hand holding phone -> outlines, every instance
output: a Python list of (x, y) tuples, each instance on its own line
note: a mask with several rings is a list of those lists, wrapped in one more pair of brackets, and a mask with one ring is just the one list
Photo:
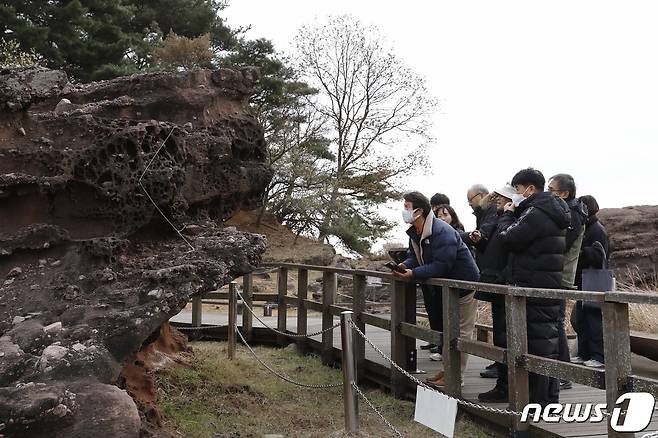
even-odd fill
[(400, 272), (398, 273), (403, 273), (407, 270), (391, 261), (390, 261), (383, 265), (393, 271)]

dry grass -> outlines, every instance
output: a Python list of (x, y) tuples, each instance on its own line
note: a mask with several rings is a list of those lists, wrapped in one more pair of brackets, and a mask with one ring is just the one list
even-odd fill
[[(279, 379), (263, 369), (243, 347), (239, 347), (236, 359), (230, 362), (226, 358), (226, 343), (200, 342), (192, 344), (195, 356), (190, 368), (180, 367), (160, 372), (157, 376), (159, 402), (164, 414), (167, 428), (176, 436), (194, 438), (223, 436), (259, 437), (265, 434), (283, 434), (288, 437), (340, 437), (347, 436), (344, 432), (342, 389), (318, 390), (299, 388)], [(340, 382), (340, 371), (322, 365), (316, 356), (299, 356), (292, 348), (282, 349), (256, 347), (257, 354), (265, 361), (299, 381), (318, 384)], [(367, 389), (367, 396), (406, 437), (434, 437), (438, 434), (413, 421), (414, 403), (397, 400), (379, 390)], [(369, 437), (389, 436), (386, 427), (360, 402), (360, 436)], [(459, 418), (456, 437), (490, 437), (494, 434), (477, 424), (469, 417), (464, 415)]]

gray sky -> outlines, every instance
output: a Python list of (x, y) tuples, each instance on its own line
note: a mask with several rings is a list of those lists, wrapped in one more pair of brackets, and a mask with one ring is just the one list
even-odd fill
[[(464, 195), (468, 185), (480, 181), (492, 189), (509, 181), (517, 170), (529, 166), (537, 167), (547, 178), (558, 172), (571, 173), (576, 179), (579, 194), (594, 194), (603, 208), (658, 203), (658, 148), (658, 1), (459, 1), (411, 2), (336, 0), (321, 2), (294, 0), (234, 0), (225, 13), (229, 25), (252, 25), (248, 36), (271, 38), (278, 49), (290, 53), (290, 42), (300, 26), (330, 14), (352, 14), (366, 24), (374, 24), (393, 45), (397, 55), (427, 80), (430, 90), (440, 102), (434, 117), (435, 144), (430, 148), (432, 168), (425, 177), (411, 177), (407, 186), (431, 196), (436, 191), (447, 193), (467, 228), (474, 224)], [(396, 204), (387, 216), (398, 219), (401, 206)]]

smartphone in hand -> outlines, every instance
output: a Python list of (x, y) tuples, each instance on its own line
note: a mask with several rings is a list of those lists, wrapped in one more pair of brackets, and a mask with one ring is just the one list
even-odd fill
[(390, 261), (383, 265), (393, 271), (399, 272), (400, 273), (404, 273), (406, 270), (398, 265), (391, 261)]

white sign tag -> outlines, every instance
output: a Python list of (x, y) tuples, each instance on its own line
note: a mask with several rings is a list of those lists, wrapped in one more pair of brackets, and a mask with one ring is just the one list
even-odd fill
[(417, 391), (415, 407), (415, 415), (414, 420), (440, 433), (448, 438), (453, 438), (457, 411), (457, 401), (446, 396), (444, 394), (417, 386)]

